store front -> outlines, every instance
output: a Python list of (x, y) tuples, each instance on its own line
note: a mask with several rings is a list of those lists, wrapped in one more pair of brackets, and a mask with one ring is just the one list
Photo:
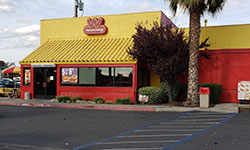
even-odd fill
[(31, 98), (53, 98), (57, 96), (70, 96), (74, 97), (79, 96), (83, 98), (92, 100), (97, 97), (101, 97), (105, 100), (109, 100), (114, 101), (118, 98), (124, 98), (129, 97), (132, 102), (135, 102), (137, 98), (137, 88), (142, 86), (149, 85), (151, 81), (149, 72), (139, 68), (139, 74), (138, 69), (137, 61), (132, 59), (127, 52), (128, 48), (133, 46), (133, 41), (132, 36), (135, 32), (135, 27), (139, 22), (152, 23), (155, 21), (162, 25), (171, 24), (175, 26), (160, 10), (155, 12), (137, 13), (132, 14), (114, 15), (90, 17), (72, 18), (45, 20), (41, 20), (41, 45), (34, 51), (20, 62), (22, 75), (21, 92), (21, 98), (24, 99), (24, 95), (27, 91), (31, 94)]

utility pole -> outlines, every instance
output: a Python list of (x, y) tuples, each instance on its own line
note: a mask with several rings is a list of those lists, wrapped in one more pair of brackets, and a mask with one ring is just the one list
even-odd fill
[(75, 0), (75, 16), (73, 17), (78, 17), (78, 0)]
[(83, 4), (82, 0), (75, 0), (75, 16), (73, 17), (78, 17), (78, 8), (80, 12), (81, 11), (82, 12), (82, 16), (83, 16), (84, 10), (84, 2)]

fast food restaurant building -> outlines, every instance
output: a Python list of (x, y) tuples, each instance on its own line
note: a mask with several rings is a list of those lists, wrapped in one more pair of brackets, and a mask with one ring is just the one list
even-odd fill
[[(20, 62), (21, 66), (21, 99), (24, 99), (25, 93), (29, 92), (32, 98), (51, 98), (57, 96), (79, 96), (85, 99), (93, 99), (97, 97), (101, 97), (105, 100), (116, 101), (114, 99), (130, 97), (132, 103), (136, 101), (138, 88), (147, 85), (156, 86), (160, 86), (160, 79), (158, 75), (143, 68), (127, 54), (127, 49), (133, 45), (133, 40), (131, 36), (135, 33), (135, 27), (139, 22), (149, 26), (155, 21), (162, 25), (170, 24), (174, 27), (177, 27), (160, 11), (150, 12), (125, 14), (87, 17), (42, 20), (41, 25), (40, 46)], [(223, 85), (223, 90), (220, 102), (238, 102), (237, 97), (237, 83), (240, 81), (250, 81), (249, 69), (250, 67), (250, 50), (250, 25), (233, 25), (230, 26), (203, 27), (201, 31), (201, 39), (209, 38), (210, 45), (208, 52), (212, 56), (209, 60), (202, 58), (199, 59), (199, 83), (219, 83)]]

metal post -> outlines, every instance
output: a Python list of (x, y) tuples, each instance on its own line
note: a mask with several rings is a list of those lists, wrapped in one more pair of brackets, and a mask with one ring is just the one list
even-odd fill
[(75, 0), (75, 17), (78, 17), (78, 0)]

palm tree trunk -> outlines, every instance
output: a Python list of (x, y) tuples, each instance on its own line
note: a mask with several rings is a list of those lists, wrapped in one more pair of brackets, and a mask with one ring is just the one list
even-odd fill
[(189, 63), (188, 82), (188, 90), (187, 97), (189, 101), (190, 99), (193, 103), (197, 103), (199, 102), (198, 83), (198, 54), (200, 35), (200, 18), (201, 14), (199, 9), (195, 9), (190, 11), (190, 27), (189, 36), (190, 41), (189, 46)]

